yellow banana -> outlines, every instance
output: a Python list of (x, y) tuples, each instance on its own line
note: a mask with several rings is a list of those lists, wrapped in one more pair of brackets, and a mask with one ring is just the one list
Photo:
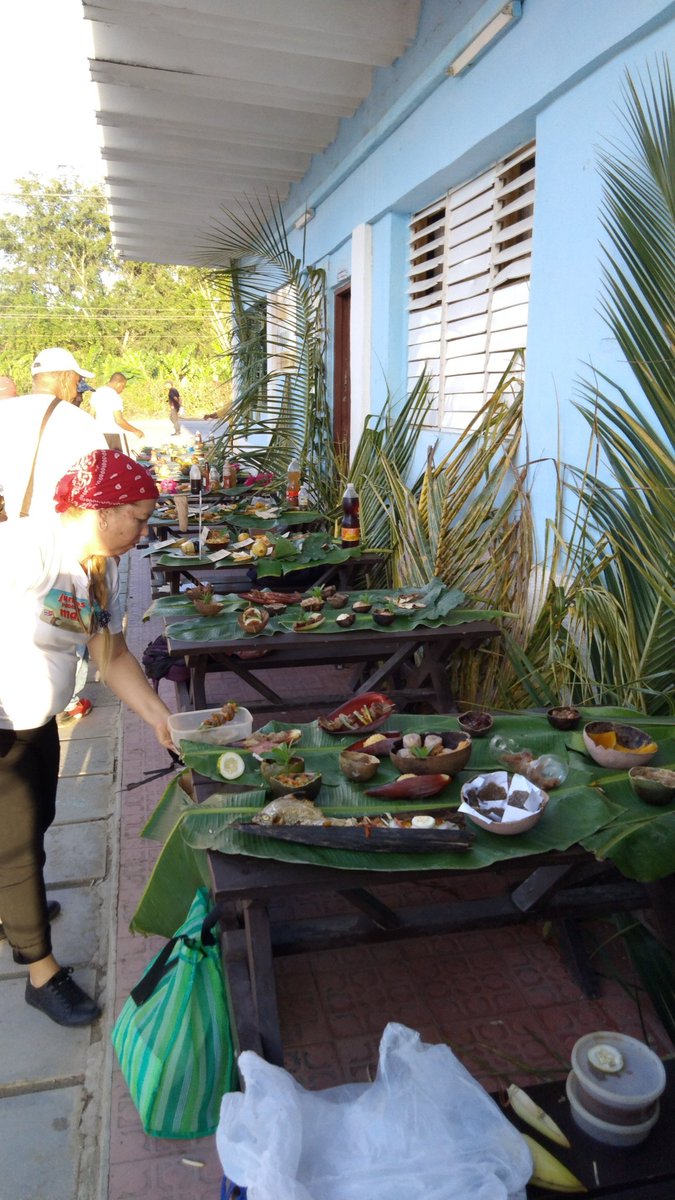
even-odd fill
[(528, 1135), (522, 1135), (527, 1144), (533, 1160), (533, 1172), (529, 1181), (532, 1185), (551, 1191), (565, 1193), (584, 1193), (589, 1190), (557, 1159), (545, 1148)]
[(525, 1122), (540, 1133), (559, 1145), (566, 1148), (570, 1148), (570, 1142), (560, 1128), (526, 1092), (512, 1083), (507, 1090), (509, 1102), (515, 1113)]

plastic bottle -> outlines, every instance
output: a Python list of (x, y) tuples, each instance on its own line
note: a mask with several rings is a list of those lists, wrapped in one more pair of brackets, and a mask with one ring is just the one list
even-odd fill
[(349, 483), (345, 491), (342, 502), (343, 512), (341, 527), (341, 538), (343, 547), (353, 547), (358, 545), (360, 541), (359, 498), (354, 485)]
[(202, 492), (207, 493), (210, 489), (210, 468), (207, 460), (203, 459), (200, 463), (200, 467), (202, 479)]
[(189, 470), (190, 490), (191, 494), (196, 495), (200, 494), (202, 490), (202, 474), (199, 466), (197, 462), (193, 462)]
[(298, 507), (299, 497), (301, 468), (298, 460), (294, 457), (289, 464), (287, 474), (286, 503), (292, 507)]
[(220, 490), (220, 477), (217, 466), (213, 465), (210, 469), (210, 491), (216, 491)]
[(309, 507), (309, 492), (306, 484), (302, 484), (300, 487), (298, 497), (298, 507), (306, 511)]
[(7, 521), (8, 517), (6, 512), (4, 494), (4, 489), (2, 485), (0, 485), (0, 522)]
[(224, 489), (235, 487), (237, 483), (237, 472), (234, 464), (228, 463), (224, 463), (222, 473), (222, 484)]

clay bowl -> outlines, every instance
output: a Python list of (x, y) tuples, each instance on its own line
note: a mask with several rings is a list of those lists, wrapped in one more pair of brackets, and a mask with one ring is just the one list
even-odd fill
[[(471, 736), (464, 732), (443, 732), (438, 735), (442, 737), (444, 749), (441, 753), (422, 758), (402, 753), (401, 749), (390, 751), (390, 759), (401, 774), (425, 775), (430, 774), (455, 774), (464, 768), (471, 755), (472, 745)], [(423, 743), (425, 734), (421, 733)]]
[(576, 729), (581, 720), (581, 714), (578, 709), (570, 706), (562, 706), (549, 709), (547, 712), (547, 719), (550, 725), (556, 729), (566, 731)]
[[(633, 767), (647, 765), (657, 752), (658, 746), (647, 733), (638, 728), (615, 721), (597, 720), (584, 725), (583, 738), (586, 749), (591, 758), (602, 767), (627, 770)], [(604, 739), (612, 740), (612, 745), (602, 745)]]
[[(280, 775), (269, 777), (268, 787), (274, 796), (303, 796), (310, 800), (314, 800), (320, 791), (322, 778), (321, 774), (313, 772), (287, 773), (282, 770)], [(292, 784), (293, 779), (297, 779), (298, 783)]]
[(379, 768), (380, 760), (377, 756), (363, 752), (345, 750), (339, 754), (339, 766), (349, 780), (361, 782), (366, 781), (372, 778)]
[(639, 766), (629, 769), (629, 780), (632, 790), (643, 802), (657, 806), (667, 805), (675, 800), (675, 771), (664, 768), (655, 768)]
[(470, 734), (472, 738), (484, 737), (493, 727), (493, 719), (491, 715), (477, 710), (473, 710), (468, 712), (460, 714), (457, 719), (461, 729)]

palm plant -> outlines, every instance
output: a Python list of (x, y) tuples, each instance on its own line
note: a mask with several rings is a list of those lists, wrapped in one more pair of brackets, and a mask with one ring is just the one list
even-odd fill
[(299, 458), (310, 492), (325, 509), (334, 507), (337, 490), (338, 469), (326, 392), (326, 328), (324, 272), (301, 263), (289, 250), (282, 212), (278, 202), (270, 208), (252, 200), (243, 216), (226, 213), (223, 221), (214, 225), (204, 257), (209, 264), (227, 261), (227, 266), (210, 265), (209, 280), (217, 291), (231, 298), (230, 350), (235, 395), (227, 416), (227, 427), (219, 434), (224, 449), (230, 450), (231, 430), (249, 439), (249, 446), (236, 454), (256, 470), (271, 471), (276, 480), (284, 480), (290, 458)]

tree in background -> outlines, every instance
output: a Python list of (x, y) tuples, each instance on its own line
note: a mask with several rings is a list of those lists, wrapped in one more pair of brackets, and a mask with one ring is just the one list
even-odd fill
[(30, 365), (36, 353), (47, 345), (65, 345), (85, 365), (95, 372), (99, 386), (117, 369), (130, 379), (124, 400), (128, 411), (141, 415), (165, 414), (168, 383), (179, 385), (184, 405), (193, 416), (225, 406), (229, 397), (229, 360), (227, 356), (224, 299), (213, 294), (201, 270), (120, 260), (113, 247), (103, 190), (97, 186), (84, 187), (75, 177), (44, 180), (34, 176), (17, 180), (17, 211), (0, 216), (0, 322), (2, 329), (0, 372), (14, 376), (21, 391), (30, 391)]

